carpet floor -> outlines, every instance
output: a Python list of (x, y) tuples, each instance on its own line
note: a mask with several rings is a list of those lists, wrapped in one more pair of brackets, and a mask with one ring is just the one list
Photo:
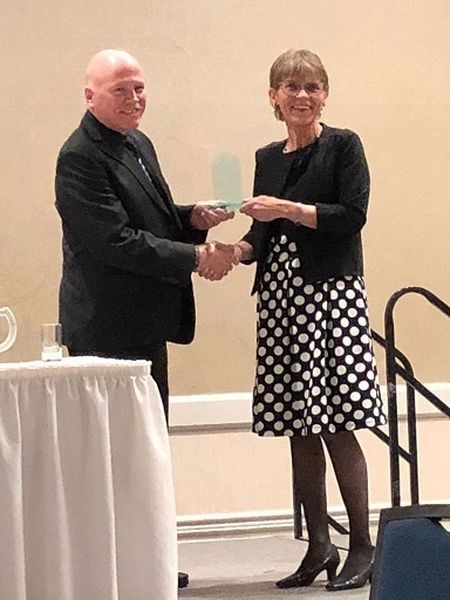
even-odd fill
[[(218, 600), (278, 600), (293, 598), (302, 598), (314, 600), (369, 600), (369, 586), (356, 590), (346, 592), (330, 593), (325, 590), (326, 573), (321, 573), (311, 587), (284, 590), (276, 588), (274, 582), (295, 570), (306, 550), (306, 542), (293, 539), (291, 534), (281, 533), (261, 536), (188, 541), (182, 541), (179, 545), (180, 569), (190, 574), (190, 585), (179, 593), (179, 599)], [(341, 563), (346, 559), (346, 552), (340, 548), (346, 547), (348, 541), (345, 536), (335, 535), (333, 541), (340, 549)]]

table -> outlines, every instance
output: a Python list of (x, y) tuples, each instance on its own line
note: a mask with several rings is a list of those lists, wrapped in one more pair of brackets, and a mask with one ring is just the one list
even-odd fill
[(144, 361), (131, 361), (72, 356), (57, 362), (0, 363), (0, 600), (174, 600), (177, 596), (176, 517), (168, 436), (158, 390), (150, 374), (150, 364)]

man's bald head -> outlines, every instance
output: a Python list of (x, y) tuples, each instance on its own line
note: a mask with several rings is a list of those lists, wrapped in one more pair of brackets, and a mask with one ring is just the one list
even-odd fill
[(90, 59), (86, 71), (86, 80), (85, 97), (88, 109), (98, 120), (111, 129), (124, 133), (131, 129), (136, 129), (139, 125), (141, 117), (145, 109), (146, 98), (143, 74), (142, 69), (134, 56), (123, 50), (113, 49), (106, 49), (97, 53)]
[(94, 86), (108, 74), (118, 69), (122, 68), (124, 69), (132, 67), (136, 67), (140, 70), (140, 65), (135, 57), (126, 51), (118, 49), (105, 49), (92, 56), (88, 64), (86, 71), (86, 86)]

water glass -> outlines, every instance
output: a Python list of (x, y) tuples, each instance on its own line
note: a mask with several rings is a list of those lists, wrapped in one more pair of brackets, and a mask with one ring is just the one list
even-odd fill
[(63, 355), (62, 348), (62, 328), (60, 323), (47, 323), (42, 325), (41, 334), (41, 359), (44, 361), (48, 361), (61, 360)]

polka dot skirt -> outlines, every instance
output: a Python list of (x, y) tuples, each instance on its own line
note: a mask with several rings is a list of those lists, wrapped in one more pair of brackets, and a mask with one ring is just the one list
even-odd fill
[(307, 285), (302, 280), (296, 244), (282, 235), (277, 239), (273, 239), (262, 280), (258, 303), (257, 360), (253, 408), (253, 431), (264, 436), (305, 436), (310, 434), (331, 433), (378, 426), (387, 423), (383, 413), (368, 318), (364, 283), (362, 277), (350, 276), (330, 279)]

